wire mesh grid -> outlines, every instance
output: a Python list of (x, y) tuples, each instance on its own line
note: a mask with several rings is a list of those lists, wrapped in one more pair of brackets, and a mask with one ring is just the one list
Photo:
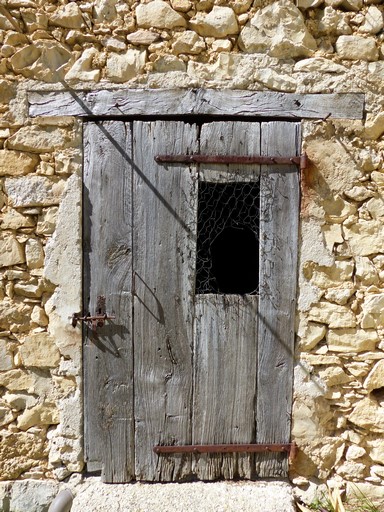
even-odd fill
[(259, 277), (259, 236), (260, 186), (259, 181), (247, 182), (213, 183), (201, 181), (199, 185), (198, 204), (197, 239), (196, 294), (249, 294), (254, 295), (258, 293)]

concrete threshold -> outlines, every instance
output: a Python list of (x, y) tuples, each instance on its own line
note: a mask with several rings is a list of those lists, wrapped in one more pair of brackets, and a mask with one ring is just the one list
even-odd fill
[(70, 512), (196, 512), (296, 512), (291, 485), (285, 481), (229, 482), (230, 481), (209, 483), (201, 482), (188, 483), (154, 484), (137, 483), (127, 484), (106, 484), (101, 482), (99, 478), (93, 477), (85, 479), (73, 489), (76, 495)]

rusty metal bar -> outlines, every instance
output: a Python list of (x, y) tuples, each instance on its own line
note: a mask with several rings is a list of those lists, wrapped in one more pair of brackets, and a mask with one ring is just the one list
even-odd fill
[(286, 444), (228, 444), (206, 445), (197, 445), (163, 446), (154, 446), (153, 451), (157, 454), (190, 453), (241, 453), (270, 452), (288, 452), (290, 460), (293, 460), (296, 454), (296, 443), (288, 443)]
[(225, 164), (250, 164), (273, 165), (298, 165), (301, 169), (305, 169), (308, 164), (307, 154), (304, 153), (299, 156), (291, 157), (282, 157), (252, 156), (216, 155), (202, 155), (198, 154), (192, 155), (159, 155), (155, 156), (155, 161), (158, 163), (202, 163)]

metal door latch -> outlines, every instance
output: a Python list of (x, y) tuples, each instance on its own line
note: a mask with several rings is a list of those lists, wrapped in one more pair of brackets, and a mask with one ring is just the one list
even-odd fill
[(79, 313), (74, 313), (71, 318), (71, 323), (74, 328), (79, 321), (85, 322), (92, 331), (96, 331), (98, 327), (104, 327), (106, 320), (116, 319), (115, 315), (109, 315), (106, 311), (105, 303), (106, 301), (105, 296), (98, 296), (97, 301), (96, 314), (92, 316), (88, 313), (88, 314), (81, 317)]

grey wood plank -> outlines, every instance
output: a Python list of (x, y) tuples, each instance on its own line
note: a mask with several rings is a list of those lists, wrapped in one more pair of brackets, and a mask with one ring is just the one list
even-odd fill
[(333, 118), (362, 119), (364, 108), (364, 94), (357, 93), (339, 94), (300, 94), (276, 92), (272, 91), (258, 92), (239, 90), (214, 90), (206, 89), (178, 90), (125, 90), (73, 91), (30, 92), (28, 96), (30, 116), (115, 116), (128, 115), (132, 116), (149, 115), (171, 116), (188, 114), (222, 116), (228, 115), (274, 117), (296, 119), (304, 118), (315, 119), (328, 117)]
[[(297, 261), (299, 208), (299, 177), (296, 169), (277, 165), (266, 167), (262, 166), (261, 176), (260, 237), (261, 250), (260, 273), (259, 340), (257, 400), (257, 443), (286, 443), (290, 440), (294, 335)], [(289, 154), (298, 154), (300, 150), (300, 132), (298, 123), (278, 122), (262, 123), (261, 154), (268, 156), (281, 156)], [(257, 470), (261, 477), (287, 476), (288, 463), (286, 455), (271, 454), (257, 457)]]
[[(257, 318), (258, 296), (222, 295), (205, 294), (196, 296), (195, 351), (195, 376), (193, 422), (193, 444), (213, 444), (250, 443), (255, 441), (255, 413), (257, 346)], [(253, 454), (203, 454), (194, 456), (193, 472), (199, 479), (206, 480), (242, 478), (253, 478)]]
[(189, 477), (191, 469), (191, 456), (177, 455), (156, 455), (153, 451), (154, 445), (191, 444), (192, 358), (192, 333), (193, 299), (192, 293), (194, 282), (197, 178), (195, 167), (182, 164), (158, 164), (153, 160), (156, 154), (166, 152), (196, 152), (198, 148), (197, 127), (183, 123), (158, 121), (152, 123), (135, 121), (134, 126), (134, 249), (135, 289), (134, 302), (135, 371), (136, 473), (138, 479), (150, 481), (176, 481)]
[(84, 127), (84, 224), (84, 291), (83, 302), (85, 310), (95, 314), (98, 295), (105, 295), (107, 312), (116, 315), (116, 319), (99, 328), (96, 333), (85, 327), (84, 362), (85, 444), (86, 460), (95, 467), (98, 461), (102, 463), (104, 481), (109, 482), (127, 482), (134, 476), (133, 415), (133, 370), (132, 347), (132, 243), (131, 186), (132, 181), (131, 166), (131, 139), (129, 126), (115, 120), (101, 123), (86, 123)]
[[(216, 122), (203, 124), (201, 128), (200, 141), (200, 154), (205, 155), (228, 155), (247, 156), (251, 155), (255, 156), (260, 155), (260, 123), (224, 121), (218, 121)], [(256, 181), (259, 177), (260, 169), (260, 165), (222, 164), (200, 164), (199, 171), (199, 180), (214, 183)]]

